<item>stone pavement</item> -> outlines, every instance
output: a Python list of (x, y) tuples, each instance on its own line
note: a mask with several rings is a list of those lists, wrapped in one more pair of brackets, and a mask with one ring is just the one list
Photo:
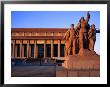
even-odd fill
[(14, 66), (13, 68), (12, 66), (11, 72), (11, 76), (14, 77), (55, 77), (56, 75), (56, 66)]

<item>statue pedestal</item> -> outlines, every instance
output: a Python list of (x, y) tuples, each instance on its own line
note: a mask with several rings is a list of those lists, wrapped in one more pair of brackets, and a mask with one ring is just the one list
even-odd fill
[(63, 75), (65, 77), (96, 77), (100, 76), (100, 56), (96, 54), (94, 53), (96, 52), (90, 52), (92, 51), (85, 50), (86, 54), (79, 56), (81, 55), (76, 55), (72, 56), (74, 55), (70, 55), (66, 57), (65, 56), (65, 60), (63, 64), (61, 65), (63, 66), (57, 66), (56, 71), (56, 76), (60, 77), (61, 76)]

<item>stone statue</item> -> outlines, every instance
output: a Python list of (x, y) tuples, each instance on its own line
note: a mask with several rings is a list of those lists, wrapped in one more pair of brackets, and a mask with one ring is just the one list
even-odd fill
[(93, 25), (92, 23), (91, 28), (88, 33), (89, 45), (89, 50), (94, 51), (94, 47), (96, 39), (96, 31), (94, 23)]
[(69, 39), (69, 35), (70, 37), (69, 29), (65, 34), (63, 38), (64, 40), (65, 38), (65, 56), (68, 56), (70, 53), (68, 50), (70, 46)]
[(69, 28), (68, 30), (65, 34), (63, 38), (64, 40), (65, 38), (65, 56), (67, 56), (71, 54), (71, 50), (74, 55), (75, 53), (75, 35), (74, 24), (71, 24), (70, 26), (70, 30)]
[(75, 50), (76, 44), (75, 46), (76, 41), (75, 37), (76, 39), (75, 34), (74, 24), (71, 24), (70, 27), (70, 36), (69, 40), (71, 45), (70, 44), (71, 48), (70, 46), (70, 53), (71, 51), (74, 56), (75, 54)]
[[(77, 68), (80, 70), (83, 65), (84, 69), (89, 69), (90, 71), (90, 67), (92, 70), (92, 66), (96, 66), (97, 68), (97, 65), (99, 70), (100, 64), (100, 60), (99, 55), (96, 54), (94, 50), (94, 47), (96, 39), (96, 34), (97, 32), (94, 24), (91, 25), (91, 28), (89, 24), (88, 25), (89, 18), (90, 20), (90, 15), (88, 11), (87, 13), (87, 17), (85, 20), (84, 17), (80, 17), (82, 18), (80, 19), (78, 24), (77, 24), (76, 28), (74, 28), (74, 24), (71, 24), (69, 29), (67, 31), (64, 36), (65, 42), (65, 58), (63, 63), (62, 64), (63, 67), (67, 69), (73, 70)], [(93, 61), (95, 62), (91, 62), (91, 60)], [(80, 60), (80, 64), (79, 62)]]
[(70, 27), (65, 34), (63, 38), (64, 40), (65, 38), (65, 56), (71, 55), (75, 55), (77, 54), (81, 55), (85, 54), (86, 50), (85, 49), (89, 50), (88, 49), (91, 51), (94, 51), (94, 47), (96, 39), (96, 29), (94, 24), (93, 23), (90, 29), (90, 24), (89, 26), (88, 22), (90, 18), (90, 15), (88, 11), (87, 13), (87, 17), (85, 20), (84, 17), (80, 17), (82, 18), (80, 19), (78, 24), (77, 24), (76, 28), (74, 28), (74, 24), (71, 24)]
[(77, 28), (75, 28), (75, 53), (77, 54), (79, 51), (79, 29)]
[(79, 45), (80, 51), (79, 49), (79, 54), (83, 54), (83, 51), (85, 47), (86, 47), (87, 50), (86, 44), (85, 46), (84, 44), (85, 43), (83, 42), (88, 43), (88, 27), (87, 29), (88, 25), (88, 22), (90, 18), (90, 15), (88, 11), (87, 14), (87, 18), (85, 20), (84, 17), (80, 17), (82, 18), (80, 19), (78, 24), (77, 24), (76, 28), (79, 29)]

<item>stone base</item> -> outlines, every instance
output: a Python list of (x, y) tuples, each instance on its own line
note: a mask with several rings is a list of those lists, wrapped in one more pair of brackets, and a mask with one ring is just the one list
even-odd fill
[[(59, 66), (55, 69), (57, 69), (56, 72), (56, 77), (100, 77), (100, 70), (94, 70), (96, 69), (92, 70), (82, 70), (84, 69), (79, 70), (75, 70), (65, 69), (63, 67), (59, 67)], [(60, 68), (60, 69), (59, 70), (59, 68)]]
[(61, 77), (61, 76), (68, 77), (99, 77), (100, 75), (100, 56), (95, 53), (96, 52), (90, 52), (92, 51), (85, 50), (86, 52), (86, 54), (84, 55), (79, 56), (81, 55), (76, 55), (72, 56), (74, 55), (70, 55), (66, 57), (65, 56), (65, 60), (61, 67), (59, 66), (56, 67), (56, 76)]

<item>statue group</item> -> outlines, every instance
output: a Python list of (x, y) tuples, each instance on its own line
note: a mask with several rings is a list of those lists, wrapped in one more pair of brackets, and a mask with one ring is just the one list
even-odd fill
[(91, 13), (87, 12), (87, 16), (85, 20), (84, 17), (81, 17), (76, 27), (74, 27), (74, 24), (71, 24), (70, 27), (65, 34), (63, 39), (65, 40), (65, 56), (71, 55), (75, 55), (77, 54), (82, 55), (84, 54), (84, 50), (87, 49), (93, 52), (94, 52), (94, 47), (96, 39), (96, 29), (94, 24), (93, 23), (90, 27), (90, 23), (89, 25), (88, 23), (90, 19), (90, 14)]

